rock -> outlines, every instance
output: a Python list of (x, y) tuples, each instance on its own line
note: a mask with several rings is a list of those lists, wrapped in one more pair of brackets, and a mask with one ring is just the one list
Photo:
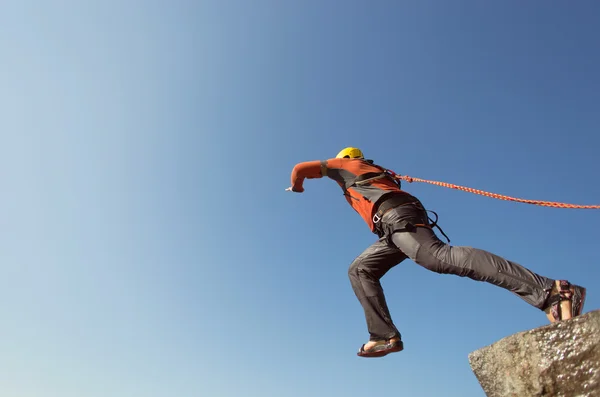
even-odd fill
[(469, 355), (470, 366), (488, 397), (600, 397), (600, 309), (577, 317), (509, 336), (489, 346), (476, 350)]

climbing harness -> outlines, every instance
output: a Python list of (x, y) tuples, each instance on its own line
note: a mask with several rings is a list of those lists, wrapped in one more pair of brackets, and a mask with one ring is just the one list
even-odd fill
[[(405, 222), (403, 227), (399, 228), (395, 228), (392, 232), (403, 230), (414, 230), (415, 227), (425, 227), (430, 229), (437, 228), (450, 244), (450, 239), (439, 225), (438, 223), (438, 214), (434, 211), (426, 209), (419, 200), (412, 196), (407, 194), (408, 195), (397, 196), (393, 196), (390, 198), (383, 201), (377, 208), (377, 210), (373, 217), (373, 224), (376, 225), (376, 230), (379, 226), (379, 223), (387, 212), (395, 208), (403, 206), (411, 205), (417, 208), (418, 210), (423, 211), (423, 215), (428, 219), (423, 218), (424, 223), (417, 223), (413, 224)], [(426, 213), (430, 212), (435, 215), (435, 220), (431, 219), (432, 218)], [(385, 234), (385, 230), (379, 230), (381, 238)]]
[(409, 183), (416, 182), (421, 182), (464, 191), (471, 193), (493, 198), (507, 201), (511, 201), (548, 207), (578, 209), (600, 209), (600, 205), (582, 205), (547, 201), (523, 199), (508, 196), (457, 185), (444, 182), (429, 180), (402, 175), (397, 174), (389, 170), (385, 170), (388, 172), (395, 178), (399, 180), (403, 180)]

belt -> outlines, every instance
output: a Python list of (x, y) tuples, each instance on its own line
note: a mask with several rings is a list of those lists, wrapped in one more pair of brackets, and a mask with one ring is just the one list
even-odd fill
[(402, 194), (394, 194), (387, 198), (383, 197), (382, 198), (383, 201), (377, 206), (377, 209), (372, 219), (374, 224), (377, 224), (381, 219), (385, 213), (392, 209), (406, 204), (410, 204), (414, 203), (418, 201), (415, 197), (409, 194), (404, 193)]

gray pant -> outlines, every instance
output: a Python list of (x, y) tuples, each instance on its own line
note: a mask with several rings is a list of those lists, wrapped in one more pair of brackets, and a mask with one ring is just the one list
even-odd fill
[(431, 229), (423, 227), (410, 227), (410, 225), (427, 223), (427, 213), (415, 205), (406, 205), (388, 211), (383, 217), (380, 225), (385, 231), (385, 235), (359, 255), (351, 264), (348, 272), (352, 287), (363, 308), (371, 341), (385, 339), (401, 335), (392, 320), (380, 282), (381, 278), (392, 268), (407, 258), (436, 273), (451, 274), (489, 283), (503, 288), (512, 292), (534, 307), (543, 310), (546, 299), (555, 281), (539, 275), (518, 264), (486, 251), (477, 248), (452, 246), (441, 241)]

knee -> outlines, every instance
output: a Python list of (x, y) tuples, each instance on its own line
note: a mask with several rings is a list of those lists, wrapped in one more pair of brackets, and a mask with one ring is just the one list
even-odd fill
[(362, 257), (359, 257), (351, 263), (348, 269), (348, 275), (351, 280), (370, 279), (374, 279), (378, 278), (373, 270), (366, 266), (365, 265)]
[(357, 257), (350, 265), (348, 269), (348, 275), (350, 279), (354, 278), (358, 278), (359, 274), (359, 266), (361, 262), (361, 258)]

